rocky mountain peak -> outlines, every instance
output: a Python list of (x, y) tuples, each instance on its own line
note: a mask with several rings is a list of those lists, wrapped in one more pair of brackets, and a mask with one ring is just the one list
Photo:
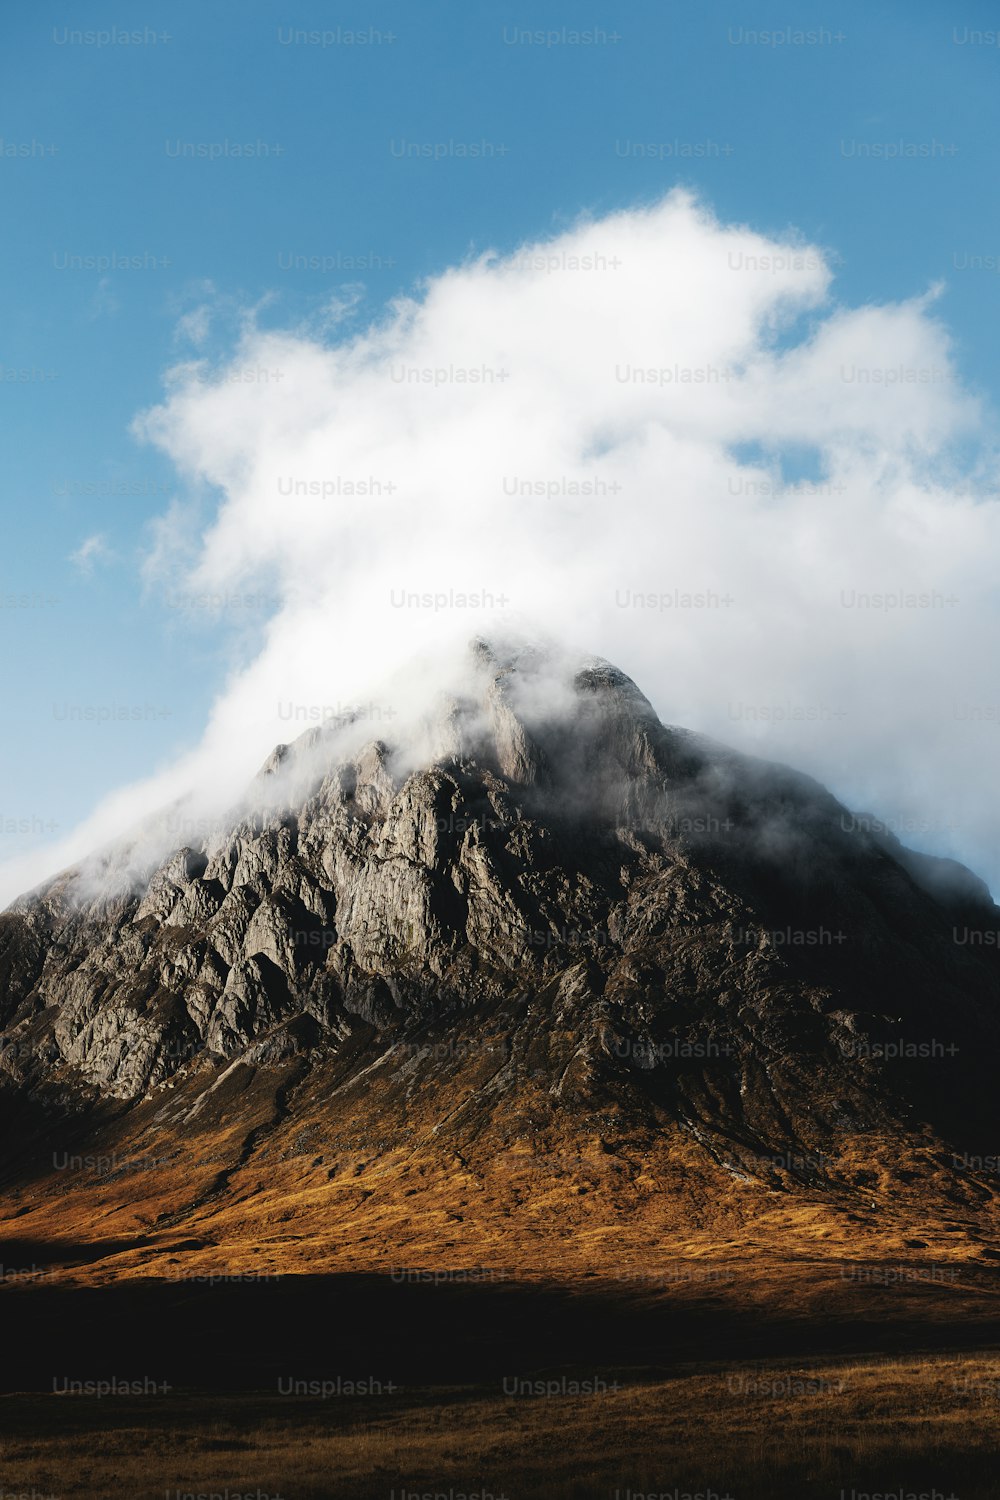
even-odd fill
[[(217, 828), (173, 851), (140, 879), (96, 893), (68, 872), (0, 917), (0, 1063), (7, 1088), (30, 1097), (143, 1100), (169, 1084), (208, 1090), (228, 1070), (297, 1056), (305, 1068), (392, 1069), (415, 1039), (468, 1025), (499, 1027), (509, 1061), (469, 1120), (523, 1108), (526, 1078), (544, 1079), (549, 1099), (586, 1117), (605, 1109), (691, 1131), (700, 1142), (791, 1143), (907, 1118), (910, 1096), (933, 1098), (934, 1129), (973, 1129), (978, 1069), (997, 1040), (997, 949), (957, 943), (958, 923), (984, 931), (999, 915), (982, 883), (959, 867), (916, 854), (864, 825), (812, 779), (662, 724), (639, 688), (613, 665), (474, 641), (460, 689), (436, 697), (418, 731), (356, 715), (311, 729), (273, 752), (238, 806)], [(945, 1033), (959, 1052), (954, 1069), (927, 1089), (920, 1049)], [(891, 1059), (893, 1039), (918, 1048), (902, 1064)]]

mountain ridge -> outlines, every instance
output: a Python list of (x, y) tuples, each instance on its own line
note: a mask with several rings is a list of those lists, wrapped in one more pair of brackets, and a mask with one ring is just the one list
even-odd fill
[[(493, 1172), (501, 1159), (538, 1173), (548, 1156), (640, 1184), (656, 1159), (687, 1208), (715, 1194), (719, 1216), (728, 1190), (840, 1195), (849, 1213), (903, 1169), (943, 1201), (993, 1201), (989, 1178), (948, 1169), (949, 1154), (989, 1152), (1000, 955), (955, 942), (956, 923), (1000, 926), (997, 909), (976, 877), (845, 823), (846, 809), (813, 779), (662, 724), (638, 687), (610, 664), (593, 661), (570, 672), (541, 653), (501, 657), (476, 642), (472, 690), (437, 705), (430, 763), (357, 725), (316, 726), (270, 755), (231, 824), (163, 859), (146, 881), (74, 902), (71, 870), (0, 916), (0, 1109), (22, 1120), (26, 1155), (9, 1171), (42, 1182), (52, 1133), (146, 1154), (162, 1139), (191, 1167), (192, 1142), (217, 1128), (228, 1142), (224, 1186), (203, 1185), (215, 1203), (274, 1139), (316, 1138), (318, 1156), (390, 1173), (402, 1142), (422, 1173)], [(360, 1137), (397, 1143), (373, 1155), (321, 1143), (349, 1140), (352, 1120)]]

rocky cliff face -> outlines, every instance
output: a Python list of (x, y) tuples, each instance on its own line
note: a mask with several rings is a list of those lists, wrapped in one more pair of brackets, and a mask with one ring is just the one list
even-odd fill
[[(275, 752), (227, 826), (178, 850), (135, 884), (97, 891), (71, 870), (0, 917), (0, 1076), (7, 1094), (80, 1108), (103, 1096), (130, 1103), (174, 1086), (209, 1093), (238, 1061), (257, 1068), (335, 1064), (355, 1080), (393, 1069), (406, 1099), (412, 1060), (432, 1035), (448, 1077), (482, 1122), (529, 1089), (546, 1097), (546, 1109), (625, 1115), (679, 1128), (727, 1164), (886, 1126), (958, 1142), (988, 1138), (1000, 991), (999, 914), (985, 887), (964, 869), (905, 850), (805, 777), (662, 724), (635, 685), (611, 665), (592, 664), (554, 681), (559, 668), (532, 652), (504, 659), (477, 644), (473, 688), (437, 712), (428, 763), (413, 767), (402, 745), (358, 739), (358, 725), (317, 729)], [(488, 1069), (474, 1056), (478, 1026), (498, 1046)]]

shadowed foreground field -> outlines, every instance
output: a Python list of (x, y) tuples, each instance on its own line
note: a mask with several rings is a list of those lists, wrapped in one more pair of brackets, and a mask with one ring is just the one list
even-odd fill
[(416, 1494), (570, 1500), (700, 1495), (705, 1499), (762, 1500), (770, 1496), (913, 1495), (995, 1500), (1000, 1358), (988, 1361), (941, 1356), (922, 1360), (869, 1360), (808, 1367), (738, 1367), (581, 1397), (504, 1398), (480, 1388), (426, 1388), (417, 1393), (320, 1400), (175, 1392), (163, 1397), (104, 1400), (13, 1395), (2, 1400), (4, 1492), (81, 1497), (119, 1495), (154, 1500), (173, 1494), (284, 1496), (285, 1500), (398, 1499)]
[[(0, 1375), (0, 1490), (4, 1495), (163, 1498), (195, 1495), (388, 1500), (431, 1494), (450, 1500), (591, 1500), (792, 1497), (993, 1500), (1000, 1407), (1000, 1341), (991, 1268), (948, 1280), (945, 1266), (900, 1285), (864, 1284), (833, 1264), (765, 1269), (755, 1293), (735, 1263), (671, 1271), (672, 1284), (563, 1283), (452, 1270), (438, 1282), (389, 1275), (289, 1276), (267, 1282), (135, 1281), (95, 1287), (61, 1282), (5, 1285), (0, 1292), (5, 1354)], [(87, 1381), (105, 1381), (114, 1388), (98, 1398)]]

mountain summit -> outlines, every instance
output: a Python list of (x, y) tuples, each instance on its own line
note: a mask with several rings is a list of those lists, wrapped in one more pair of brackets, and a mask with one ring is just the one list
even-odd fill
[(176, 1139), (180, 1153), (205, 1129), (233, 1142), (229, 1171), (277, 1148), (284, 1163), (307, 1157), (325, 1183), (405, 1150), (412, 1159), (489, 1175), (504, 1160), (548, 1171), (561, 1159), (622, 1188), (659, 1169), (686, 1198), (719, 1184), (837, 1192), (866, 1203), (899, 1172), (963, 1197), (979, 1191), (943, 1169), (951, 1152), (989, 1149), (1000, 955), (991, 939), (1000, 921), (986, 887), (962, 867), (906, 850), (869, 817), (855, 816), (812, 779), (661, 723), (636, 684), (605, 661), (572, 666), (539, 650), (502, 652), (476, 641), (465, 688), (434, 703), (416, 744), (372, 737), (363, 715), (315, 728), (275, 751), (230, 818), (137, 877), (119, 878), (129, 850), (105, 853), (103, 885), (83, 868), (66, 872), (0, 916), (0, 1099), (38, 1142), (78, 1129), (98, 1140)]

